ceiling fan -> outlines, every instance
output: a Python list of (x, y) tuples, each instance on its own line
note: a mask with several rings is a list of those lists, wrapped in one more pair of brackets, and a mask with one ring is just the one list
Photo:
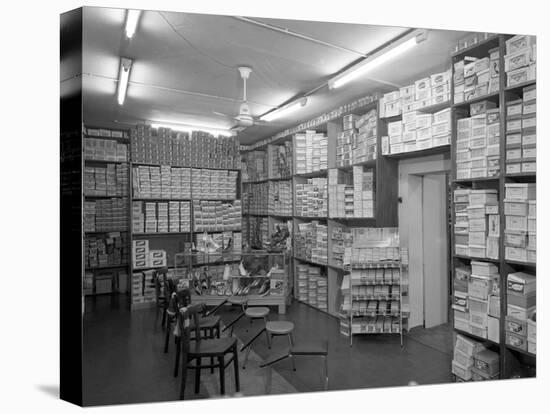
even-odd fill
[(272, 123), (263, 121), (253, 117), (250, 110), (247, 100), (247, 95), (246, 82), (252, 72), (252, 68), (246, 66), (237, 67), (241, 77), (243, 81), (243, 98), (239, 108), (239, 112), (237, 116), (232, 116), (222, 113), (213, 111), (213, 113), (237, 121), (237, 124), (230, 129), (235, 131), (240, 132), (249, 127), (255, 125), (277, 125)]

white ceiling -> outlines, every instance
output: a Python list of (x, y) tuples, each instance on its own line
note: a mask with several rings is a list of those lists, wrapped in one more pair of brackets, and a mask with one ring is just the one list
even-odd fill
[[(277, 106), (324, 84), (336, 73), (367, 53), (405, 32), (408, 28), (274, 19), (254, 19), (352, 50), (345, 51), (279, 32), (228, 16), (149, 11), (143, 12), (135, 35), (128, 43), (124, 37), (125, 9), (84, 7), (83, 63), (84, 119), (86, 123), (103, 126), (134, 124), (139, 121), (202, 124), (230, 127), (236, 122), (212, 112), (237, 115), (243, 87), (236, 67), (243, 65), (250, 66), (254, 69), (248, 83), (248, 99), (252, 115), (257, 117)], [(425, 41), (390, 64), (372, 71), (368, 75), (330, 92), (326, 86), (312, 94), (305, 108), (268, 126), (253, 126), (238, 134), (242, 144), (248, 144), (271, 135), (359, 97), (378, 91), (385, 92), (407, 84), (423, 76), (450, 67), (450, 49), (465, 32), (432, 30)], [(122, 107), (116, 103), (115, 94), (120, 55), (134, 59), (126, 101)]]

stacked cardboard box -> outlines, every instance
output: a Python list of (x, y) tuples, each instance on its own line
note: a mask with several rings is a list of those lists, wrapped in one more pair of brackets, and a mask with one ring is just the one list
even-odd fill
[(268, 215), (269, 198), (270, 200), (269, 189), (269, 183), (252, 183), (248, 184), (244, 187), (243, 200), (244, 211), (251, 214), (255, 214)]
[(84, 205), (84, 211), (83, 215), (85, 232), (98, 232), (121, 231), (127, 230), (128, 224), (128, 202), (126, 198), (114, 198), (110, 199), (104, 199), (92, 201), (86, 201)]
[(456, 189), (454, 193), (455, 219), (454, 231), (455, 235), (455, 254), (464, 256), (495, 259), (499, 259), (499, 251), (500, 221), (498, 213), (498, 200), (497, 190), (482, 190)]
[(131, 131), (131, 160), (135, 163), (141, 163), (204, 168), (240, 169), (239, 141), (233, 137), (217, 137), (201, 131), (194, 131), (190, 134), (182, 132), (178, 133), (166, 128), (159, 128), (155, 130), (148, 125), (141, 124)]
[(499, 64), (498, 66), (499, 53), (498, 48), (489, 50), (489, 56), (481, 58), (471, 57), (466, 57), (462, 60), (454, 63), (454, 103), (456, 104), (469, 101), (481, 97), (499, 90)]
[(336, 218), (354, 217), (354, 194), (353, 177), (350, 173), (337, 169), (329, 169), (328, 174), (328, 191), (329, 217)]
[(255, 181), (264, 180), (268, 178), (268, 173), (267, 152), (262, 150), (255, 150), (244, 153), (242, 157), (242, 177), (243, 181)]
[(369, 218), (374, 217), (374, 169), (365, 169), (361, 166), (355, 166), (353, 169), (353, 195), (354, 217), (359, 218)]
[(327, 264), (328, 244), (328, 234), (327, 227), (314, 220), (307, 223), (299, 223), (295, 236), (295, 251), (296, 257), (321, 264)]
[(106, 164), (105, 166), (97, 167), (84, 166), (84, 194), (88, 196), (126, 196), (128, 192), (128, 168), (127, 164)]
[(452, 373), (456, 376), (458, 381), (480, 381), (496, 379), (498, 378), (500, 371), (499, 354), (488, 349), (481, 343), (461, 335), (457, 335), (454, 350), (452, 365)]
[(457, 120), (457, 149), (456, 153), (457, 179), (465, 179), (491, 177), (497, 176), (500, 172), (500, 117), (499, 110), (493, 102), (489, 101), (481, 101), (470, 105), (470, 113), (471, 117), (462, 118)]
[(240, 200), (235, 200), (233, 204), (225, 203), (218, 201), (202, 201), (194, 200), (193, 205), (194, 231), (217, 231), (240, 230), (241, 226), (242, 213)]
[(271, 163), (272, 169), (270, 178), (284, 178), (291, 177), (293, 173), (293, 164), (292, 141), (287, 141), (282, 144), (273, 145), (270, 147), (271, 155)]
[(450, 144), (451, 124), (449, 107), (433, 114), (414, 111), (404, 113), (401, 121), (392, 122), (388, 123), (388, 143), (384, 152), (393, 154), (427, 149)]
[(126, 232), (112, 232), (101, 236), (92, 236), (86, 237), (84, 242), (85, 264), (85, 268), (97, 268), (127, 264), (128, 262), (128, 240)]
[(505, 228), (505, 257), (507, 260), (523, 262), (536, 262), (536, 183), (505, 183), (505, 200), (504, 198), (506, 227)]
[[(535, 311), (536, 307), (536, 279), (535, 275), (523, 272), (509, 273), (507, 279), (507, 312), (505, 328), (506, 332), (506, 344), (507, 344), (524, 351), (528, 351), (528, 321)], [(534, 336), (531, 335), (531, 342)]]
[(342, 267), (351, 263), (351, 251), (353, 243), (352, 233), (348, 228), (344, 227), (334, 226), (332, 231), (331, 238), (332, 244), (331, 259), (330, 261), (331, 265), (338, 267)]
[(235, 171), (206, 169), (191, 169), (191, 193), (193, 199), (212, 200), (232, 200), (236, 198), (237, 190), (237, 183), (238, 173)]
[(328, 310), (328, 292), (327, 287), (328, 285), (327, 278), (320, 267), (306, 264), (297, 264), (297, 271), (298, 289), (297, 296), (299, 300), (310, 305), (326, 311)]
[(308, 217), (327, 217), (328, 210), (327, 189), (327, 178), (314, 178), (312, 179), (308, 179), (306, 184), (296, 184), (295, 197), (295, 207), (297, 216)]
[(527, 35), (516, 35), (506, 41), (506, 55), (504, 56), (505, 64), (505, 70), (507, 78), (507, 86), (510, 87), (532, 80), (536, 79), (536, 37)]
[(290, 216), (292, 215), (292, 183), (289, 179), (288, 181), (269, 181), (268, 200), (268, 212), (273, 215)]
[(380, 117), (384, 118), (389, 117), (397, 116), (404, 113), (421, 110), (426, 107), (433, 105), (445, 103), (450, 100), (450, 70), (444, 72), (432, 74), (431, 76), (417, 80), (415, 83), (386, 94), (381, 98), (380, 107)]
[(361, 116), (351, 114), (343, 117), (343, 130), (337, 135), (336, 158), (336, 165), (342, 167), (356, 164), (375, 159), (376, 158), (377, 118), (377, 113), (374, 109)]
[(506, 174), (529, 173), (536, 173), (536, 86), (533, 85), (523, 88), (523, 99), (514, 100), (507, 103), (506, 134)]
[(295, 137), (296, 164), (295, 169), (296, 174), (303, 174), (310, 173), (327, 169), (328, 164), (327, 151), (328, 146), (327, 136), (323, 133), (316, 133), (315, 131), (307, 130), (302, 134), (296, 134)]
[(128, 145), (124, 143), (120, 143), (116, 140), (112, 140), (92, 138), (84, 138), (84, 159), (87, 160), (112, 161), (121, 162), (128, 162)]
[(250, 247), (258, 249), (262, 249), (267, 246), (270, 240), (268, 221), (267, 217), (262, 217), (250, 216), (248, 222), (250, 238)]

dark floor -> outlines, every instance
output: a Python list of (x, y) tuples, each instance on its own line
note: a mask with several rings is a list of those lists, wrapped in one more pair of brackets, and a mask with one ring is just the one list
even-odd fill
[[(155, 309), (149, 309), (129, 312), (127, 296), (113, 295), (87, 299), (84, 321), (84, 405), (102, 405), (122, 403), (137, 403), (176, 400), (179, 395), (179, 380), (171, 376), (174, 360), (174, 346), (172, 342), (169, 354), (162, 353), (163, 337), (159, 322), (155, 330)], [(412, 380), (422, 385), (451, 382), (452, 334), (448, 325), (429, 329), (416, 328), (404, 337), (404, 345), (402, 349), (397, 335), (374, 335), (354, 336), (353, 347), (349, 347), (349, 339), (339, 334), (339, 323), (337, 319), (303, 304), (293, 303), (287, 310), (287, 315), (278, 315), (274, 308), (269, 319), (288, 319), (295, 323), (295, 341), (329, 340), (329, 390), (336, 390), (407, 385)], [(314, 357), (295, 358), (297, 371), (292, 371), (289, 361), (283, 361), (275, 366), (274, 378), (276, 383), (271, 392), (307, 392), (323, 390), (321, 363)], [(246, 371), (240, 370), (243, 395), (257, 395), (265, 393), (261, 377), (264, 371), (258, 368), (259, 361), (288, 346), (284, 338), (275, 338), (273, 349), (269, 350), (263, 337), (254, 343), (252, 359)], [(213, 395), (215, 376), (206, 377), (199, 396), (189, 393), (189, 398), (203, 398)], [(248, 324), (242, 321), (235, 330), (236, 336), (242, 341), (250, 335), (244, 331)], [(226, 310), (220, 314), (226, 324), (237, 314), (233, 311)], [(226, 382), (229, 394), (233, 392), (233, 371), (229, 370)], [(189, 378), (188, 390), (192, 389), (193, 378)]]

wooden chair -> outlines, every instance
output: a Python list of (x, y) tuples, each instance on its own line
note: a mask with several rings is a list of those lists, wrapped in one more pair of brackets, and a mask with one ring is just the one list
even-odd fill
[(154, 274), (155, 291), (156, 299), (156, 308), (155, 327), (158, 321), (159, 313), (162, 309), (162, 318), (161, 325), (163, 329), (166, 323), (167, 311), (171, 293), (168, 287), (167, 274), (167, 268), (162, 268), (155, 271)]
[[(197, 304), (186, 307), (181, 307), (177, 313), (177, 318), (180, 336), (178, 337), (176, 358), (175, 375), (177, 377), (179, 363), (181, 358), (182, 374), (180, 392), (180, 399), (184, 399), (187, 374), (188, 369), (195, 369), (195, 393), (200, 393), (200, 375), (202, 369), (219, 369), (220, 383), (220, 391), (222, 395), (225, 394), (225, 370), (233, 361), (236, 391), (240, 391), (237, 339), (232, 337), (209, 339), (203, 339), (200, 334), (199, 321), (199, 314), (204, 310), (205, 304)], [(212, 364), (208, 365), (202, 365), (202, 358), (210, 358)], [(193, 327), (196, 340), (191, 343), (191, 325)], [(226, 358), (227, 354), (231, 357)]]

